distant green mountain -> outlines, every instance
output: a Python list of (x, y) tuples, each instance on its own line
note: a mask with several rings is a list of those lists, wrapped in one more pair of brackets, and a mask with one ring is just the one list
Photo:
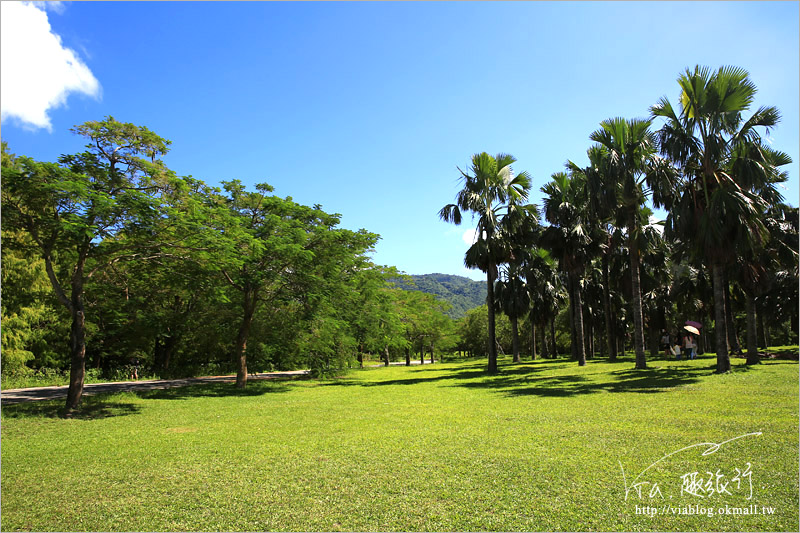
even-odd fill
[(484, 304), (486, 300), (486, 282), (475, 281), (462, 276), (435, 273), (422, 275), (411, 275), (413, 283), (397, 282), (397, 287), (406, 290), (417, 290), (435, 295), (437, 299), (448, 302), (453, 306), (447, 312), (448, 316), (455, 319), (463, 317), (467, 311)]

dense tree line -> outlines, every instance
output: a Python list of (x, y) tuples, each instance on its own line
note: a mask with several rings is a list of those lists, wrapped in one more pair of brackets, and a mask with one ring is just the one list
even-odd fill
[[(567, 314), (570, 355), (582, 365), (597, 352), (614, 360), (630, 344), (637, 368), (646, 368), (646, 350), (656, 357), (662, 332), (679, 333), (687, 319), (703, 323), (702, 342), (716, 354), (718, 373), (730, 370), (730, 355), (746, 348), (748, 365), (759, 362), (758, 346), (770, 344), (770, 330), (783, 342), (797, 343), (798, 289), (798, 209), (785, 204), (777, 187), (788, 178), (782, 167), (792, 162), (788, 155), (772, 148), (761, 136), (779, 123), (780, 115), (775, 107), (761, 107), (748, 116), (757, 89), (745, 70), (725, 66), (716, 71), (699, 66), (680, 74), (677, 107), (665, 96), (652, 106), (647, 119), (610, 118), (589, 136), (588, 165), (584, 168), (570, 161), (543, 186), (543, 218), (535, 205), (527, 203), (532, 181), (527, 172), (513, 172), (514, 156), (476, 154), (468, 171), (460, 170), (463, 186), (454, 203), (446, 205), (439, 214), (442, 219), (459, 225), (467, 212), (477, 217), (475, 244), (466, 253), (465, 264), (486, 272), (488, 295), (484, 338), (478, 342), (478, 316), (471, 312), (462, 323), (462, 348), (471, 353), (487, 353), (489, 372), (497, 372), (497, 312), (508, 316), (514, 361), (519, 361), (518, 320), (526, 316), (531, 326), (528, 341), (535, 357), (537, 332), (542, 353), (557, 353), (556, 321)], [(666, 222), (652, 224), (650, 206), (668, 211)], [(739, 342), (742, 331), (746, 332), (744, 346)]]
[[(542, 207), (528, 203), (532, 176), (512, 171), (513, 155), (477, 153), (462, 174), (463, 190), (439, 212), (441, 219), (459, 224), (469, 213), (477, 217), (476, 240), (465, 255), (465, 265), (486, 273), (486, 305), (470, 310), (455, 323), (446, 316), (448, 305), (423, 292), (402, 290), (414, 284), (393, 268), (374, 265), (369, 257), (379, 235), (339, 228), (339, 216), (277, 196), (267, 183), (249, 190), (237, 179), (214, 188), (190, 176), (178, 176), (162, 162), (171, 144), (148, 129), (108, 118), (74, 127), (73, 132), (87, 139), (86, 151), (46, 163), (13, 154), (2, 144), (2, 376), (47, 369), (70, 370), (69, 410), (78, 406), (87, 368), (108, 378), (124, 377), (132, 361), (139, 360), (148, 374), (165, 377), (235, 372), (237, 386), (245, 387), (250, 372), (307, 367), (318, 377), (363, 364), (366, 353), (388, 362), (457, 351), (465, 355), (488, 357), (489, 371), (496, 372), (498, 353), (550, 357), (566, 353), (580, 364), (599, 354), (614, 360), (625, 350), (634, 351), (636, 369), (658, 354), (661, 331), (679, 332), (687, 318), (704, 324), (700, 349), (716, 353), (718, 372), (730, 369), (730, 354), (747, 352), (747, 363), (759, 362), (758, 346), (798, 342), (798, 209), (785, 204), (778, 190), (790, 157), (765, 143), (761, 134), (779, 122), (778, 110), (766, 106), (747, 116), (756, 88), (742, 69), (697, 67), (680, 75), (677, 107), (662, 97), (646, 119), (608, 118), (590, 135), (585, 168), (570, 161), (544, 185)], [(651, 207), (665, 209), (667, 221), (653, 224)]]
[(222, 188), (210, 187), (197, 178), (176, 176), (162, 161), (171, 143), (146, 128), (108, 118), (74, 127), (73, 132), (88, 140), (84, 153), (61, 156), (57, 162), (43, 162), (12, 154), (4, 142), (2, 154), (2, 375), (30, 373), (40, 368), (69, 369), (68, 410), (75, 409), (80, 401), (87, 366), (110, 378), (124, 376), (133, 361), (139, 361), (148, 373), (164, 377), (235, 371), (237, 387), (246, 387), (249, 372), (276, 369), (310, 368), (315, 376), (328, 375), (363, 361), (362, 353), (378, 353), (386, 361), (447, 344), (449, 323), (444, 307), (429, 295), (398, 290), (390, 280), (402, 277), (395, 269), (372, 264), (369, 255), (380, 236), (365, 230), (352, 231), (338, 227), (339, 215), (326, 213), (320, 206), (305, 206), (275, 194), (267, 183), (248, 190), (238, 179), (222, 183)]

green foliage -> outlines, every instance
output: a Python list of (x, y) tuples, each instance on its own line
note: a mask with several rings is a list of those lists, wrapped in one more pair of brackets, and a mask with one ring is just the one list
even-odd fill
[(51, 287), (45, 271), (44, 261), (29, 252), (30, 238), (23, 232), (8, 230), (4, 227), (2, 233), (2, 264), (1, 269), (3, 293), (0, 304), (2, 311), (2, 372), (4, 376), (15, 374), (27, 374), (31, 369), (50, 366), (63, 367), (66, 360), (66, 344), (64, 340), (64, 331), (68, 326), (60, 319), (61, 315), (52, 296)]

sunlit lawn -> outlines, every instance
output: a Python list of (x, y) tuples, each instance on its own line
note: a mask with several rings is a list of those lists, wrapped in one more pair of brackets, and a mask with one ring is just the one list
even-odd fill
[[(83, 416), (68, 421), (57, 416), (61, 400), (2, 408), (2, 530), (217, 530), (747, 530), (796, 531), (798, 527), (798, 362), (768, 361), (751, 370), (735, 358), (733, 373), (715, 376), (713, 358), (690, 361), (653, 361), (649, 371), (633, 371), (631, 359), (617, 363), (591, 362), (583, 369), (565, 359), (513, 365), (501, 360), (501, 375), (488, 378), (482, 361), (367, 369), (337, 380), (256, 381), (241, 393), (228, 384), (203, 385), (165, 391), (86, 398)], [(762, 432), (723, 444), (716, 453), (702, 455), (710, 446), (695, 447), (669, 457), (637, 478), (643, 495), (630, 487), (640, 472), (669, 453), (703, 442), (719, 443), (754, 432)], [(723, 487), (729, 494), (709, 493), (707, 470), (713, 474), (712, 488)], [(681, 476), (697, 471), (694, 488), (682, 484)], [(757, 510), (758, 514), (724, 515), (726, 504), (732, 513)], [(699, 511), (705, 515), (672, 515), (672, 511)], [(652, 517), (641, 513), (646, 505), (658, 512)]]

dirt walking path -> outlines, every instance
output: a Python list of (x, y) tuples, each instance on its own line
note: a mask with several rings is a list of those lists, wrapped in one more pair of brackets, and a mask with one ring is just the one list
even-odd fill
[[(150, 380), (84, 384), (83, 394), (86, 395), (121, 392), (126, 391), (143, 391), (174, 388), (196, 384), (222, 382), (235, 382), (235, 375), (211, 376), (166, 380)], [(1, 390), (0, 395), (0, 405), (10, 405), (25, 402), (66, 398), (68, 385)], [(249, 374), (248, 379), (272, 379), (282, 377), (308, 375), (309, 370), (296, 370), (294, 371), (283, 371)], [(404, 365), (406, 362), (393, 362), (392, 365)], [(411, 361), (412, 365), (419, 365), (420, 361)], [(380, 367), (384, 364), (375, 364), (367, 366)], [(427, 360), (425, 364), (430, 364)]]
[[(222, 382), (235, 382), (235, 375), (228, 376), (211, 376), (166, 380), (150, 380), (85, 384), (82, 394), (87, 395), (128, 391), (142, 391), (173, 388), (196, 384)], [(4, 390), (0, 391), (0, 402), (4, 405), (12, 405), (18, 403), (33, 401), (66, 398), (68, 386), (54, 386)], [(299, 370), (297, 371), (288, 371), (250, 374), (247, 379), (272, 379), (280, 377), (304, 375), (308, 374), (308, 370)]]

